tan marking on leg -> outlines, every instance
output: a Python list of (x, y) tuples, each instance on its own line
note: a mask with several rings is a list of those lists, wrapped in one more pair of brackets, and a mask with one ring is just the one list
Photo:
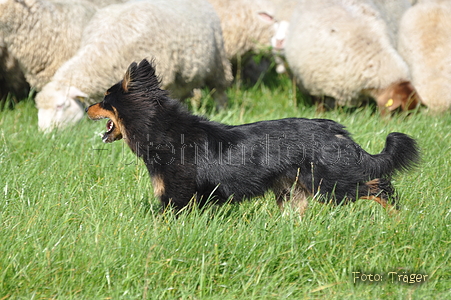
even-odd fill
[(394, 207), (393, 206), (389, 204), (386, 200), (381, 198), (382, 197), (370, 196), (364, 196), (359, 199), (361, 199), (372, 200), (380, 204), (383, 208), (392, 207)]
[(386, 201), (387, 200), (380, 197), (372, 196), (364, 196), (359, 199), (361, 199), (372, 200), (380, 204), (384, 209), (388, 210), (388, 211), (390, 215), (396, 214), (400, 211)]
[(380, 204), (384, 209), (388, 209), (391, 215), (394, 212), (398, 212), (398, 211), (394, 206), (387, 202), (387, 199), (385, 199), (381, 197), (375, 196), (381, 192), (381, 190), (379, 186), (379, 179), (374, 179), (365, 183), (368, 187), (369, 191), (369, 193), (374, 195), (363, 196), (359, 199), (372, 200)]
[(308, 197), (311, 196), (307, 189), (300, 183), (296, 180), (286, 178), (277, 182), (273, 188), (276, 195), (277, 204), (282, 211), (286, 210), (286, 205), (290, 205), (291, 208), (297, 212), (302, 217), (306, 210), (308, 206)]
[(380, 191), (379, 186), (379, 179), (374, 179), (365, 183), (368, 187), (371, 194), (376, 194)]
[(308, 201), (307, 199), (309, 195), (307, 191), (302, 188), (297, 188), (292, 194), (290, 204), (293, 209), (298, 212), (301, 217), (302, 217), (307, 209), (308, 205)]
[(165, 192), (165, 187), (163, 179), (164, 178), (160, 175), (154, 175), (156, 176), (152, 176), (152, 183), (154, 190), (154, 195), (158, 197), (161, 197)]

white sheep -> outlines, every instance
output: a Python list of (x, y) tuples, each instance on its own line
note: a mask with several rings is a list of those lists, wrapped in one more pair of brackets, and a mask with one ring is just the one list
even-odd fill
[[(290, 7), (295, 0), (208, 0), (214, 7), (221, 21), (224, 43), (227, 57), (238, 71), (242, 71), (242, 75), (255, 82), (259, 79), (260, 75), (268, 70), (270, 63), (266, 56), (258, 65), (250, 57), (255, 54), (266, 54), (265, 52), (270, 49), (271, 44), (270, 42), (274, 32), (274, 27), (278, 25), (272, 18), (268, 18), (268, 15), (285, 8)], [(282, 73), (283, 64), (277, 55), (274, 57), (277, 64), (277, 70)]]
[(95, 102), (102, 97), (107, 88), (119, 80), (123, 75), (123, 71), (131, 62), (145, 58), (155, 58), (163, 88), (170, 90), (172, 97), (184, 98), (190, 94), (192, 89), (206, 85), (216, 90), (213, 95), (219, 106), (225, 106), (227, 99), (225, 92), (232, 80), (230, 63), (225, 55), (219, 19), (211, 5), (205, 0), (144, 0), (111, 5), (99, 10), (85, 29), (81, 47), (75, 55), (60, 67), (51, 80), (36, 97), (36, 103), (39, 110), (38, 115), (40, 129), (46, 130), (56, 126), (62, 127), (83, 117), (83, 109), (78, 100), (82, 98), (86, 105)]
[(390, 40), (388, 30), (385, 22), (372, 2), (359, 0), (318, 0), (312, 1), (300, 0), (291, 19), (287, 35), (285, 51), (287, 61), (300, 86), (310, 94), (320, 98), (326, 96), (334, 98), (337, 105), (360, 105), (361, 97), (368, 95), (374, 98), (382, 112), (391, 111), (399, 107), (410, 109), (418, 105), (419, 99), (413, 86), (410, 82), (410, 73), (407, 65), (395, 49)]
[(0, 0), (0, 30), (9, 53), (17, 59), (28, 83), (38, 91), (49, 81), (61, 64), (73, 56), (79, 46), (84, 26), (94, 14), (97, 6), (92, 1), (78, 0)]
[(225, 49), (227, 58), (231, 61), (233, 68), (233, 73), (238, 80), (242, 78), (251, 82), (257, 82), (261, 75), (269, 69), (270, 64), (269, 60), (264, 57), (258, 64), (252, 59), (252, 55), (264, 53), (270, 46), (269, 42), (270, 38), (273, 33), (272, 24), (261, 22), (258, 16), (258, 12), (265, 9), (262, 8), (263, 1), (259, 0), (207, 0), (211, 3), (220, 19)]
[(426, 0), (420, 1), (406, 12), (402, 19), (399, 34), (398, 50), (410, 67), (412, 76), (412, 81), (421, 97), (424, 104), (428, 107), (431, 112), (439, 113), (440, 112), (449, 111), (451, 107), (451, 1), (447, 0)]
[[(275, 32), (271, 39), (271, 44), (276, 51), (283, 54), (286, 39), (286, 35), (289, 27), (289, 20), (291, 19), (293, 11), (299, 0), (264, 0), (273, 5), (265, 5), (268, 7), (269, 11), (260, 12), (260, 16), (264, 16), (263, 20), (270, 23), (274, 24)], [(388, 31), (392, 44), (396, 46), (397, 40), (397, 34), (400, 20), (403, 14), (411, 5), (409, 0), (361, 0), (363, 1), (367, 1), (368, 4), (372, 5), (380, 12), (380, 16), (386, 21)]]
[(242, 57), (249, 52), (256, 52), (263, 48), (269, 47), (269, 42), (273, 33), (272, 24), (261, 22), (258, 16), (258, 12), (268, 9), (264, 1), (254, 0), (208, 0), (213, 6), (221, 21), (221, 25), (227, 58), (235, 61), (238, 57)]
[(286, 73), (286, 67), (283, 58), (287, 31), (289, 27), (289, 21), (298, 2), (298, 0), (263, 0), (264, 2), (263, 9), (259, 13), (260, 20), (268, 24), (272, 25), (273, 33), (270, 39), (270, 41), (276, 64), (276, 69), (277, 73)]
[(16, 102), (20, 101), (28, 96), (30, 88), (21, 70), (18, 62), (8, 51), (4, 43), (0, 33), (0, 110), (3, 105), (3, 101), (7, 100), (8, 94)]
[(395, 46), (397, 45), (397, 39), (399, 27), (400, 22), (403, 15), (411, 6), (411, 2), (408, 0), (369, 0), (373, 3), (378, 10), (382, 18), (386, 21), (387, 27), (392, 44)]

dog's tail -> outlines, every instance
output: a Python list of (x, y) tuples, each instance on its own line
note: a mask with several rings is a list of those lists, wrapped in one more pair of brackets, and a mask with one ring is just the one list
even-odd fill
[(375, 178), (388, 178), (397, 172), (406, 171), (416, 166), (420, 160), (420, 152), (416, 140), (405, 134), (396, 132), (393, 132), (388, 135), (386, 139), (386, 144), (381, 153), (374, 155), (370, 155), (369, 161), (365, 164), (366, 170), (372, 179)]

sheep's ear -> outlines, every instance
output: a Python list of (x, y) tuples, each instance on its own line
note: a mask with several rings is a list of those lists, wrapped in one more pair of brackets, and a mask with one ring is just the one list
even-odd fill
[(274, 18), (270, 13), (263, 11), (259, 12), (258, 11), (258, 15), (261, 20), (266, 23), (272, 24), (276, 22)]
[(88, 99), (88, 95), (77, 88), (73, 86), (72, 85), (69, 89), (69, 93), (68, 94), (71, 99), (78, 100), (83, 103)]
[(124, 92), (128, 92), (130, 87), (130, 85), (133, 81), (134, 74), (137, 68), (137, 63), (135, 62), (133, 62), (129, 67), (126, 72), (122, 81), (122, 88)]

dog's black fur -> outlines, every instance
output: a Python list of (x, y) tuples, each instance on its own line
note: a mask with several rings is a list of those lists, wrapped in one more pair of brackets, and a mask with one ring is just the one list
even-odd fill
[[(216, 203), (235, 202), (263, 194), (269, 190), (273, 190), (280, 205), (289, 200), (302, 202), (310, 196), (316, 196), (323, 202), (345, 203), (362, 197), (375, 200), (382, 204), (389, 202), (393, 204), (396, 197), (389, 179), (398, 171), (408, 170), (419, 161), (419, 152), (416, 141), (403, 133), (391, 133), (387, 136), (385, 149), (379, 154), (373, 155), (369, 154), (353, 141), (350, 135), (341, 124), (325, 119), (290, 118), (233, 126), (216, 123), (190, 113), (177, 101), (169, 98), (167, 92), (161, 89), (153, 64), (145, 60), (131, 64), (123, 80), (111, 87), (107, 92), (103, 101), (88, 108), (89, 118), (100, 119), (114, 113), (116, 118), (112, 129), (110, 124), (103, 141), (110, 142), (123, 137), (135, 154), (144, 160), (154, 184), (155, 193), (160, 199), (164, 206), (171, 205), (177, 209), (185, 208), (193, 199), (202, 205), (208, 200)], [(115, 130), (120, 133), (112, 135)]]

